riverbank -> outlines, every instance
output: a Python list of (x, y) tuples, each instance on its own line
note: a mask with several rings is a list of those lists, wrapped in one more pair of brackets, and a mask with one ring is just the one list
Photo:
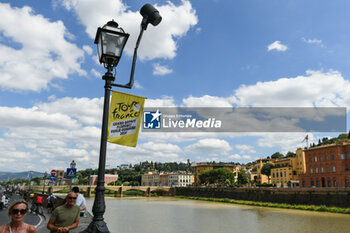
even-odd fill
[(246, 205), (259, 207), (280, 208), (287, 209), (304, 210), (308, 211), (327, 212), (331, 213), (350, 214), (350, 208), (330, 207), (329, 207), (322, 205), (318, 206), (312, 205), (299, 205), (283, 204), (279, 203), (259, 202), (247, 201), (230, 199), (226, 198), (209, 198), (201, 197), (179, 196), (175, 196), (175, 198), (183, 199), (196, 200), (204, 201), (217, 202), (233, 204)]

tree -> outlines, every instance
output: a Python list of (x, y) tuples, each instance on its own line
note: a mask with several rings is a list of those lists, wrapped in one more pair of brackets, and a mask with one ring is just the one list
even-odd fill
[(248, 178), (245, 170), (241, 169), (240, 171), (239, 169), (237, 180), (238, 185), (244, 185), (248, 183), (249, 181), (249, 179)]
[(274, 159), (280, 158), (284, 157), (284, 155), (278, 152), (275, 152), (272, 156), (271, 154), (271, 158)]
[(202, 184), (208, 185), (209, 184), (223, 186), (231, 185), (233, 184), (235, 179), (233, 173), (232, 173), (228, 170), (224, 168), (218, 168), (209, 171), (203, 172), (202, 172), (199, 177), (201, 185)]
[(265, 163), (261, 169), (261, 174), (263, 174), (267, 176), (268, 178), (268, 182), (270, 179), (271, 173), (271, 169), (275, 166), (271, 163), (266, 163), (266, 165)]
[(294, 157), (297, 155), (295, 153), (288, 151), (286, 155), (286, 157)]

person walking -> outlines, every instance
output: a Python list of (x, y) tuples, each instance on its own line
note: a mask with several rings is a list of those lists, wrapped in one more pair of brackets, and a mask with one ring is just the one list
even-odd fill
[[(37, 196), (36, 194), (35, 204), (37, 213), (42, 214), (44, 213), (43, 208), (43, 196), (42, 196), (38, 194)], [(40, 211), (41, 209), (41, 213)]]
[(8, 216), (9, 216), (11, 220), (9, 224), (7, 224), (0, 226), (0, 233), (37, 233), (37, 232), (34, 226), (24, 223), (23, 220), (24, 217), (27, 213), (29, 209), (28, 206), (27, 202), (23, 200), (17, 200), (12, 203), (8, 210)]
[(61, 233), (68, 232), (72, 229), (77, 228), (79, 223), (80, 217), (80, 209), (76, 204), (77, 194), (73, 192), (70, 192), (66, 197), (65, 199), (66, 203), (54, 209), (51, 216), (49, 221), (48, 222), (47, 227), (50, 231), (50, 233)]
[(1, 194), (0, 205), (0, 209), (2, 209), (6, 206), (5, 205), (6, 198), (4, 193)]
[(80, 217), (84, 217), (85, 216), (86, 208), (86, 201), (84, 197), (80, 192), (79, 194), (79, 187), (76, 186), (72, 188), (72, 191), (78, 195), (77, 198), (76, 205), (80, 207)]
[(51, 193), (50, 193), (49, 197), (47, 199), (48, 203), (47, 207), (48, 213), (51, 213), (53, 211), (55, 202), (56, 200), (56, 196)]

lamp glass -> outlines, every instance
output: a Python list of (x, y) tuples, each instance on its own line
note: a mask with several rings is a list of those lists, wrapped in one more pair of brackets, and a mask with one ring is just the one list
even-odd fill
[(119, 61), (128, 38), (129, 34), (125, 33), (122, 29), (117, 27), (114, 25), (110, 25), (106, 24), (103, 28), (98, 29), (96, 37), (95, 42), (98, 46), (98, 52), (100, 63), (103, 63), (115, 66), (117, 65)]

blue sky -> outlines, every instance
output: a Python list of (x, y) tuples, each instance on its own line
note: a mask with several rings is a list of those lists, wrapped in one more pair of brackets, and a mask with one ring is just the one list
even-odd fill
[[(120, 91), (147, 97), (146, 106), (151, 107), (179, 106), (184, 107), (348, 107), (350, 103), (350, 64), (349, 1), (304, 0), (240, 0), (234, 1), (212, 0), (183, 0), (179, 1), (148, 1), (157, 7), (164, 20), (156, 27), (149, 25), (141, 42), (135, 74), (135, 84), (132, 90), (114, 88)], [(113, 18), (130, 36), (117, 70), (117, 83), (126, 83), (130, 74), (132, 55), (142, 18), (138, 11), (147, 1), (96, 0), (62, 0), (40, 1), (28, 0), (6, 1), (0, 0), (0, 7), (0, 128), (0, 171), (18, 171), (33, 170), (41, 172), (67, 168), (72, 159), (76, 160), (78, 169), (97, 168), (98, 163), (104, 83), (100, 78), (106, 70), (98, 63), (96, 47), (93, 43), (97, 28)], [(131, 148), (108, 143), (107, 163), (110, 168), (125, 163), (137, 163), (145, 160), (162, 162), (171, 161), (231, 161), (244, 163), (279, 152), (293, 151), (306, 144), (301, 142), (307, 133), (141, 133), (137, 147)], [(317, 142), (319, 138), (337, 135), (337, 133), (309, 133), (310, 142)]]

